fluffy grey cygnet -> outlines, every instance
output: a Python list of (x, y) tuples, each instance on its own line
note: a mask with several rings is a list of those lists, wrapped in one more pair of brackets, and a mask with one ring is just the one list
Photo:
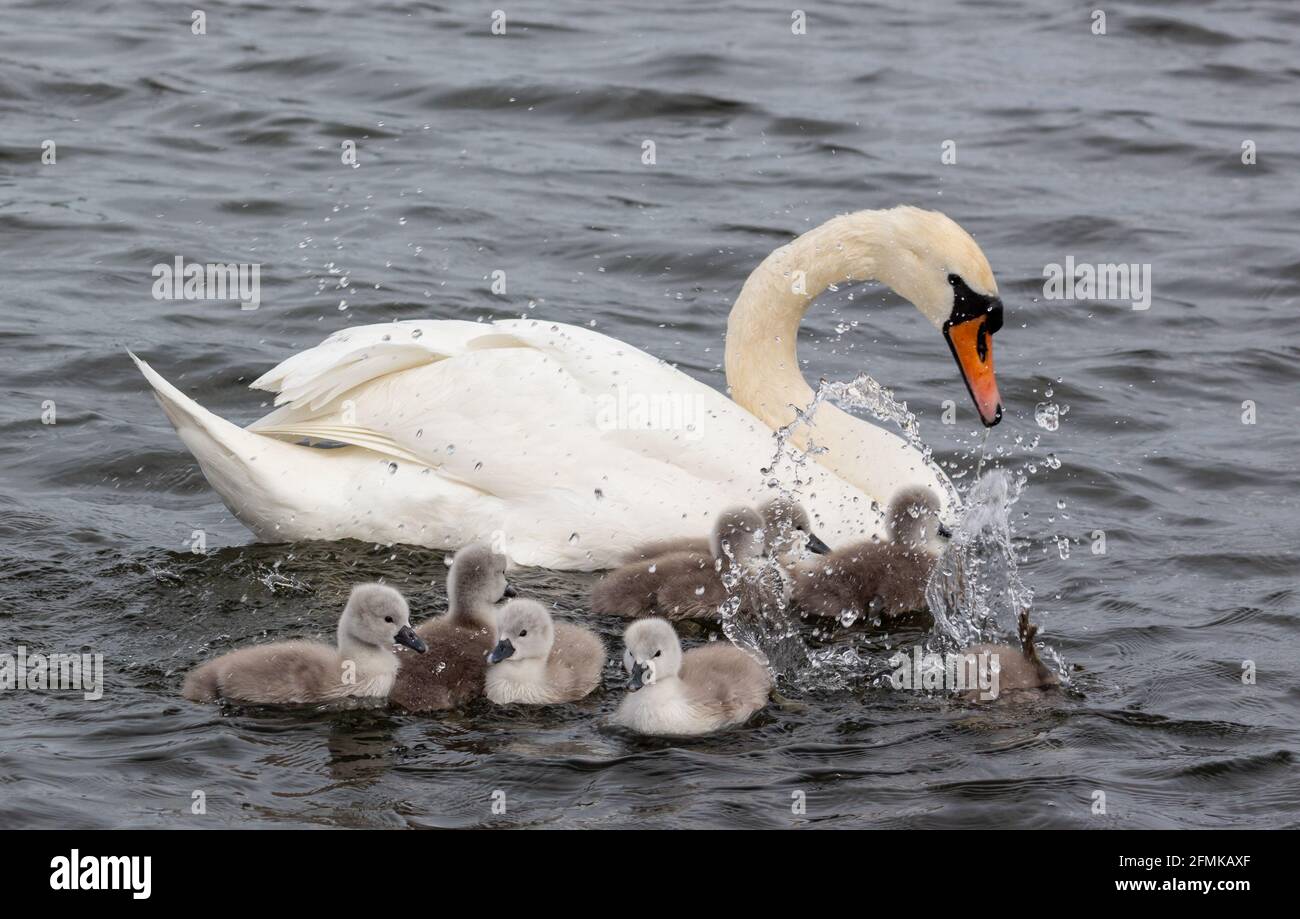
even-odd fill
[(447, 580), (448, 612), (423, 623), (416, 629), (417, 634), (428, 646), (428, 651), (419, 657), (402, 654), (402, 665), (390, 698), (393, 704), (408, 711), (418, 712), (456, 709), (483, 695), (487, 664), (485, 656), (495, 642), (497, 605), (503, 598), (515, 596), (506, 578), (507, 560), (484, 544), (476, 543), (465, 547), (456, 553)]
[(606, 658), (604, 645), (595, 633), (582, 627), (555, 621), (545, 607), (535, 601), (518, 598), (504, 605), (498, 616), (496, 644), (488, 656), (485, 690), (486, 697), (499, 704), (552, 704), (577, 701), (598, 687)]
[[(761, 504), (758, 510), (773, 546), (771, 554), (780, 558), (785, 565), (792, 565), (802, 558), (804, 553), (828, 554), (832, 550), (815, 534), (810, 516), (801, 503), (789, 497), (776, 497)], [(709, 535), (695, 538), (682, 538), (651, 541), (639, 546), (625, 557), (625, 562), (648, 561), (664, 555), (685, 552), (711, 556), (711, 543)]]
[(721, 640), (684, 652), (672, 624), (662, 618), (649, 618), (632, 623), (624, 633), (625, 650), (623, 664), (629, 675), (629, 692), (611, 718), (611, 723), (648, 735), (681, 736), (705, 734), (744, 722), (767, 704), (772, 683), (766, 667), (745, 651)]
[(400, 667), (395, 642), (424, 653), (425, 644), (410, 627), (409, 608), (401, 593), (390, 587), (373, 583), (354, 586), (338, 624), (337, 647), (310, 641), (287, 641), (239, 649), (202, 664), (188, 674), (181, 692), (185, 698), (199, 702), (212, 702), (220, 699), (253, 704), (329, 704), (351, 699), (381, 699), (389, 695)]
[(605, 576), (592, 591), (592, 611), (629, 617), (661, 616), (670, 619), (720, 619), (720, 609), (729, 599), (728, 581), (732, 584), (731, 592), (739, 595), (740, 609), (749, 612), (770, 604), (785, 603), (790, 589), (783, 573), (764, 564), (773, 546), (774, 531), (765, 525), (761, 516), (751, 508), (737, 507), (720, 514), (709, 537), (709, 553), (673, 552), (645, 561), (627, 564)]
[[(1030, 622), (1029, 613), (1027, 608), (1020, 613), (1018, 627), (1021, 646), (1017, 648), (1009, 645), (980, 643), (968, 647), (961, 653), (978, 657), (986, 654), (997, 663), (997, 698), (1006, 699), (1010, 693), (1013, 698), (1028, 692), (1053, 689), (1061, 684), (1058, 674), (1039, 658), (1035, 643), (1038, 627)], [(985, 701), (980, 691), (973, 689), (962, 694), (969, 701)]]
[(926, 608), (925, 591), (929, 577), (937, 561), (940, 534), (946, 532), (939, 518), (939, 500), (928, 488), (913, 488), (902, 491), (892, 500), (889, 510), (889, 540), (884, 542), (863, 542), (836, 550), (827, 557), (801, 565), (795, 572), (792, 596), (794, 606), (801, 614), (837, 619), (848, 624), (866, 616), (889, 618)]

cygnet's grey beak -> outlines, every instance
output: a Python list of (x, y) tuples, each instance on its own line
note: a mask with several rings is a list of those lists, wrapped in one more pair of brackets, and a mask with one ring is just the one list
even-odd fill
[(401, 628), (394, 637), (394, 642), (403, 645), (412, 649), (419, 653), (425, 653), (427, 649), (427, 645), (415, 632), (408, 624)]
[(634, 691), (638, 690), (644, 686), (643, 679), (649, 668), (648, 664), (637, 662), (634, 666), (630, 675), (628, 686), (629, 690)]
[(809, 551), (821, 555), (827, 555), (831, 554), (833, 550), (822, 540), (815, 534), (809, 532), (806, 544)]
[(503, 593), (503, 598), (513, 598), (517, 597), (517, 592), (513, 586), (507, 583)]
[(953, 535), (951, 530), (944, 524), (940, 523), (937, 529), (937, 533), (941, 538), (950, 539)]
[(502, 638), (492, 650), (487, 654), (487, 660), (489, 664), (496, 664), (510, 657), (515, 653), (515, 649), (509, 639)]

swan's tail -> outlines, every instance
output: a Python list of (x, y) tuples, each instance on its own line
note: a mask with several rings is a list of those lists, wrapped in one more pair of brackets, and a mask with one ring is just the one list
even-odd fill
[(310, 451), (302, 447), (250, 432), (208, 411), (167, 381), (144, 361), (127, 351), (153, 389), (157, 400), (182, 441), (198, 462), (206, 478), (235, 515), (262, 538), (273, 538), (279, 527), (265, 517), (263, 509), (281, 506), (288, 495), (283, 493), (292, 482), (276, 480), (276, 470), (303, 470), (304, 463), (311, 466)]

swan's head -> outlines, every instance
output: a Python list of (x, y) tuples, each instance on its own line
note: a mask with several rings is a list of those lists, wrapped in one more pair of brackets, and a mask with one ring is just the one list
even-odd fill
[(544, 606), (534, 600), (518, 599), (505, 604), (498, 615), (497, 643), (487, 656), (488, 664), (496, 664), (508, 659), (518, 661), (537, 659), (547, 660), (554, 644), (554, 624), (551, 616)]
[(515, 597), (515, 592), (506, 579), (507, 559), (482, 543), (473, 543), (456, 552), (448, 577), (447, 585), (450, 610), (479, 618), (493, 616), (493, 606), (504, 598)]
[(426, 645), (411, 628), (408, 604), (402, 594), (390, 587), (375, 583), (355, 585), (340, 619), (338, 627), (340, 646), (345, 640), (388, 650), (395, 643), (404, 645), (422, 653), (426, 651)]
[(933, 551), (942, 545), (936, 538), (949, 535), (939, 516), (940, 505), (937, 496), (927, 487), (913, 487), (900, 490), (890, 502), (889, 513), (889, 526), (891, 539), (906, 550), (917, 549)]
[(711, 553), (715, 559), (730, 559), (738, 563), (744, 563), (761, 557), (766, 552), (764, 521), (755, 510), (745, 507), (737, 507), (723, 511), (716, 520), (710, 536)]
[(1002, 417), (1002, 408), (994, 372), (992, 337), (1002, 326), (1003, 307), (992, 271), (980, 247), (957, 223), (941, 213), (912, 207), (898, 207), (882, 212), (868, 212), (876, 215), (872, 222), (878, 256), (874, 276), (914, 304), (945, 337), (984, 425), (993, 427)]
[(805, 550), (818, 554), (829, 554), (830, 548), (814, 532), (810, 516), (801, 503), (783, 496), (766, 501), (759, 509), (768, 541), (770, 554), (782, 559), (800, 559)]
[(624, 669), (629, 673), (629, 689), (634, 691), (661, 680), (677, 676), (682, 662), (682, 649), (674, 628), (668, 621), (660, 618), (646, 618), (633, 623), (624, 633), (625, 651), (623, 661)]

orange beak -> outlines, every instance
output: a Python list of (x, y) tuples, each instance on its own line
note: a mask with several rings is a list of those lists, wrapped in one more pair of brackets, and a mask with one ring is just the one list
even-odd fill
[(1001, 326), (1001, 307), (999, 302), (996, 311), (945, 324), (944, 333), (983, 424), (987, 427), (995, 426), (1002, 418), (1002, 407), (995, 377), (992, 349), (992, 335)]

